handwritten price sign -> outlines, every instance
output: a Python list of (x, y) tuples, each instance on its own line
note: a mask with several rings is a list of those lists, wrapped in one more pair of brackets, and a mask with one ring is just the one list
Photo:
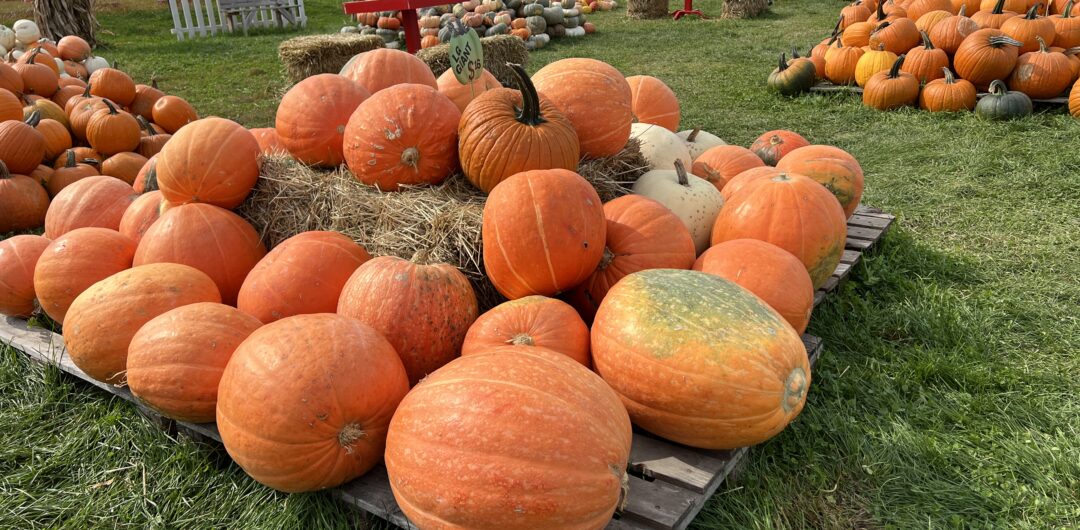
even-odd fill
[(454, 34), (451, 38), (449, 54), (450, 63), (456, 78), (461, 84), (469, 84), (480, 78), (483, 70), (483, 51), (478, 33), (471, 28), (465, 27), (459, 20), (455, 20)]

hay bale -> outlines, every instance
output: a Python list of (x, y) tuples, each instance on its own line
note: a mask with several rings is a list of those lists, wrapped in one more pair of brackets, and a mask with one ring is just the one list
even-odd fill
[(669, 16), (668, 9), (668, 0), (628, 0), (627, 5), (627, 16), (631, 18), (640, 19), (650, 19), (665, 18)]
[(383, 39), (377, 36), (346, 33), (340, 34), (300, 36), (283, 41), (279, 47), (279, 56), (286, 69), (289, 78), (295, 83), (313, 75), (325, 73), (338, 73), (348, 60), (359, 53), (385, 47)]
[(725, 0), (722, 17), (725, 18), (751, 18), (755, 17), (767, 9), (771, 2), (770, 0)]
[[(485, 310), (505, 301), (484, 274), (481, 250), (482, 214), (486, 196), (460, 175), (455, 175), (439, 186), (413, 187), (397, 192), (384, 192), (362, 184), (344, 167), (333, 171), (318, 170), (299, 163), (287, 157), (272, 157), (264, 160), (258, 185), (237, 211), (258, 229), (265, 243), (271, 247), (300, 232), (311, 230), (330, 230), (340, 232), (362, 244), (372, 255), (391, 255), (424, 262), (444, 262), (456, 266), (468, 277), (476, 292), (481, 309)], [(648, 169), (636, 141), (631, 141), (621, 153), (609, 158), (585, 161), (578, 171), (595, 186), (604, 201), (629, 193), (630, 185)]]
[[(512, 70), (506, 66), (507, 62), (525, 66), (528, 60), (529, 54), (524, 42), (520, 38), (510, 35), (496, 35), (496, 36), (480, 38), (484, 56), (484, 67), (504, 85), (513, 85), (515, 77)], [(437, 77), (450, 68), (448, 43), (435, 46), (420, 50), (416, 55), (428, 65)]]

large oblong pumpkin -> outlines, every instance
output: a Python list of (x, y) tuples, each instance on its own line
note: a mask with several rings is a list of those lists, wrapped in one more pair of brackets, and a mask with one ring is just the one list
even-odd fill
[(396, 407), (409, 389), (405, 371), (392, 346), (377, 331), (353, 319), (334, 314), (295, 315), (264, 326), (252, 333), (234, 352), (221, 377), (217, 399), (217, 426), (228, 454), (256, 481), (285, 492), (302, 492), (334, 487), (365, 473), (382, 459), (388, 425)]
[(367, 261), (356, 270), (344, 285), (337, 306), (337, 313), (356, 319), (374, 328), (389, 340), (401, 358), (412, 385), (459, 355), (465, 335), (478, 315), (478, 302), (469, 281), (460, 271), (448, 264), (418, 264), (392, 256), (382, 256)]
[(502, 303), (480, 316), (470, 327), (462, 345), (462, 355), (469, 355), (486, 351), (496, 347), (507, 345), (544, 348), (564, 354), (587, 367), (591, 365), (589, 350), (589, 329), (573, 307), (560, 300), (536, 295)]
[(153, 263), (179, 263), (191, 266), (205, 273), (212, 278), (219, 288), (223, 302), (234, 306), (241, 286), (249, 272), (265, 254), (266, 250), (254, 228), (246, 221), (230, 211), (207, 204), (196, 203), (176, 206), (169, 209), (145, 232), (137, 247), (134, 260), (135, 266)]
[(237, 308), (267, 323), (298, 314), (331, 313), (336, 311), (340, 294), (345, 284), (358, 267), (371, 258), (364, 248), (340, 233), (324, 231), (308, 231), (296, 235), (280, 243), (258, 262), (245, 279), (238, 294)]
[(802, 175), (786, 173), (772, 177), (756, 179), (748, 183), (730, 199), (715, 221), (711, 239), (713, 245), (734, 239), (753, 238), (771, 243), (790, 252), (802, 261), (810, 275), (815, 289), (820, 288), (836, 269), (846, 243), (846, 221), (843, 210), (834, 196), (814, 180)]
[(174, 308), (198, 302), (220, 302), (220, 295), (214, 282), (205, 274), (189, 266), (171, 263), (160, 263), (141, 266), (122, 271), (94, 284), (77, 297), (71, 305), (66, 315), (63, 336), (68, 353), (74, 363), (88, 375), (96, 380), (112, 384), (120, 384), (124, 381), (128, 348), (132, 337), (149, 320)]
[(623, 75), (611, 65), (594, 59), (580, 58), (567, 58), (548, 64), (533, 75), (532, 80), (541, 96), (548, 98), (573, 124), (578, 136), (582, 154), (587, 157), (596, 158), (611, 156), (621, 151), (629, 139), (632, 120), (632, 90)]
[(0, 241), (0, 314), (24, 318), (30, 317), (35, 309), (35, 291), (33, 277), (36, 264), (50, 242), (47, 238), (36, 235), (18, 235)]
[(78, 228), (91, 227), (102, 227), (117, 231), (125, 211), (137, 197), (132, 186), (114, 177), (97, 175), (81, 179), (63, 188), (53, 199), (49, 206), (45, 219), (45, 236), (51, 239), (55, 239), (66, 233)]
[(373, 95), (382, 90), (400, 84), (421, 84), (434, 88), (438, 87), (437, 80), (428, 65), (412, 54), (400, 50), (380, 48), (358, 54), (346, 63), (339, 74), (361, 85)]
[(602, 258), (606, 232), (603, 206), (595, 189), (577, 173), (561, 169), (527, 171), (511, 176), (496, 187), (489, 196), (483, 211), (482, 239), (484, 268), (489, 278), (498, 291), (510, 300), (536, 294), (550, 296), (575, 287), (591, 275)]
[(305, 79), (291, 88), (282, 98), (276, 113), (275, 128), (278, 138), (293, 157), (304, 164), (333, 167), (340, 165), (344, 160), (343, 147), (345, 127), (356, 108), (371, 95), (363, 86), (344, 77), (332, 74), (320, 74)]
[(386, 447), (386, 465), (392, 490), (405, 515), (420, 528), (466, 528), (482, 530), (568, 529), (597, 530), (604, 528), (625, 496), (628, 478), (625, 471), (632, 437), (630, 421), (617, 396), (599, 377), (572, 360), (543, 348), (503, 347), (468, 355), (452, 362), (416, 386), (401, 403), (390, 424)]
[(136, 242), (114, 230), (97, 227), (86, 227), (67, 232), (53, 241), (39, 259), (34, 271), (34, 287), (41, 307), (52, 319), (62, 324), (69, 308), (77, 296), (94, 284), (131, 267), (136, 247)]
[(400, 185), (439, 184), (458, 168), (457, 135), (460, 112), (450, 100), (432, 87), (414, 84), (394, 85), (376, 93), (359, 105), (349, 119), (344, 132), (344, 158), (351, 172), (364, 184), (376, 186), (385, 191), (397, 191)]
[(217, 117), (211, 117), (189, 123), (172, 136), (156, 157), (157, 183), (166, 200), (175, 204), (183, 204), (195, 202), (206, 203), (225, 208), (235, 208), (246, 198), (259, 176), (258, 158), (261, 152), (258, 143), (250, 132), (235, 122)]
[(234, 351), (248, 336), (262, 325), (259, 320), (235, 308), (217, 303), (195, 303), (170, 310), (150, 320), (138, 330), (131, 340), (128, 350), (126, 377), (129, 389), (143, 403), (172, 419), (197, 423), (214, 422), (219, 382), (226, 365)]
[(860, 165), (854, 157), (840, 148), (824, 145), (810, 145), (794, 150), (779, 162), (776, 167), (780, 171), (805, 175), (825, 186), (839, 201), (847, 218), (851, 217), (859, 205), (864, 185), (864, 175)]
[(636, 273), (625, 278), (609, 292), (598, 312), (591, 332), (595, 369), (621, 397), (635, 425), (670, 440), (695, 447), (714, 449), (730, 449), (762, 443), (785, 428), (802, 411), (810, 381), (810, 368), (807, 353), (799, 336), (779, 314), (750, 292), (725, 279), (700, 272), (659, 269)]
[(678, 131), (681, 114), (679, 101), (673, 91), (661, 80), (651, 76), (643, 75), (638, 75), (625, 78), (632, 92), (632, 112), (636, 122), (658, 125), (667, 129), (674, 133)]

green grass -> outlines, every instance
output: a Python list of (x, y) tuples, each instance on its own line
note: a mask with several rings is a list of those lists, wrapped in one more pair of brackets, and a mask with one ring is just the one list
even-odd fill
[[(770, 14), (752, 21), (628, 21), (618, 12), (593, 17), (600, 32), (586, 39), (560, 42), (532, 55), (530, 70), (562, 57), (585, 56), (606, 60), (627, 74), (648, 73), (666, 80), (683, 101), (684, 126), (698, 126), (744, 146), (764, 130), (789, 127), (815, 142), (835, 144), (854, 153), (867, 173), (864, 201), (896, 214), (900, 220), (882, 246), (859, 265), (852, 280), (816, 313), (809, 331), (826, 339), (826, 348), (804, 413), (788, 430), (755, 450), (739, 483), (721, 490), (697, 520), (696, 528), (1063, 528), (1080, 526), (1080, 324), (1080, 156), (1077, 151), (1080, 123), (1053, 107), (1014, 124), (983, 123), (969, 114), (942, 117), (913, 110), (885, 113), (864, 109), (856, 99), (843, 96), (781, 99), (764, 92), (764, 80), (781, 49), (814, 43), (828, 31), (841, 2), (778, 2)], [(178, 444), (139, 418), (129, 405), (26, 362), (18, 353), (5, 349), (0, 368), (0, 527), (201, 527), (288, 528), (349, 527), (359, 519), (320, 494), (284, 496), (257, 486), (218, 452), (187, 442)], [(274, 32), (175, 42), (167, 10), (102, 13), (104, 56), (117, 60), (140, 81), (156, 74), (164, 88), (187, 98), (203, 113), (229, 117), (249, 126), (271, 125), (277, 100), (287, 84), (275, 54), (278, 41), (292, 35)], [(336, 31), (345, 21), (337, 1), (307, 1), (311, 32)], [(719, 14), (719, 0), (697, 2), (708, 13)]]

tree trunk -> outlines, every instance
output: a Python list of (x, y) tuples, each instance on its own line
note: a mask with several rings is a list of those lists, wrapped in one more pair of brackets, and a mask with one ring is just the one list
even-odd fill
[(627, 15), (632, 18), (647, 19), (664, 18), (668, 16), (668, 0), (628, 0), (627, 7)]
[(68, 35), (76, 35), (82, 37), (93, 47), (96, 43), (95, 34), (98, 24), (93, 14), (93, 6), (94, 0), (33, 0), (35, 20), (39, 27), (43, 36), (56, 40)]

